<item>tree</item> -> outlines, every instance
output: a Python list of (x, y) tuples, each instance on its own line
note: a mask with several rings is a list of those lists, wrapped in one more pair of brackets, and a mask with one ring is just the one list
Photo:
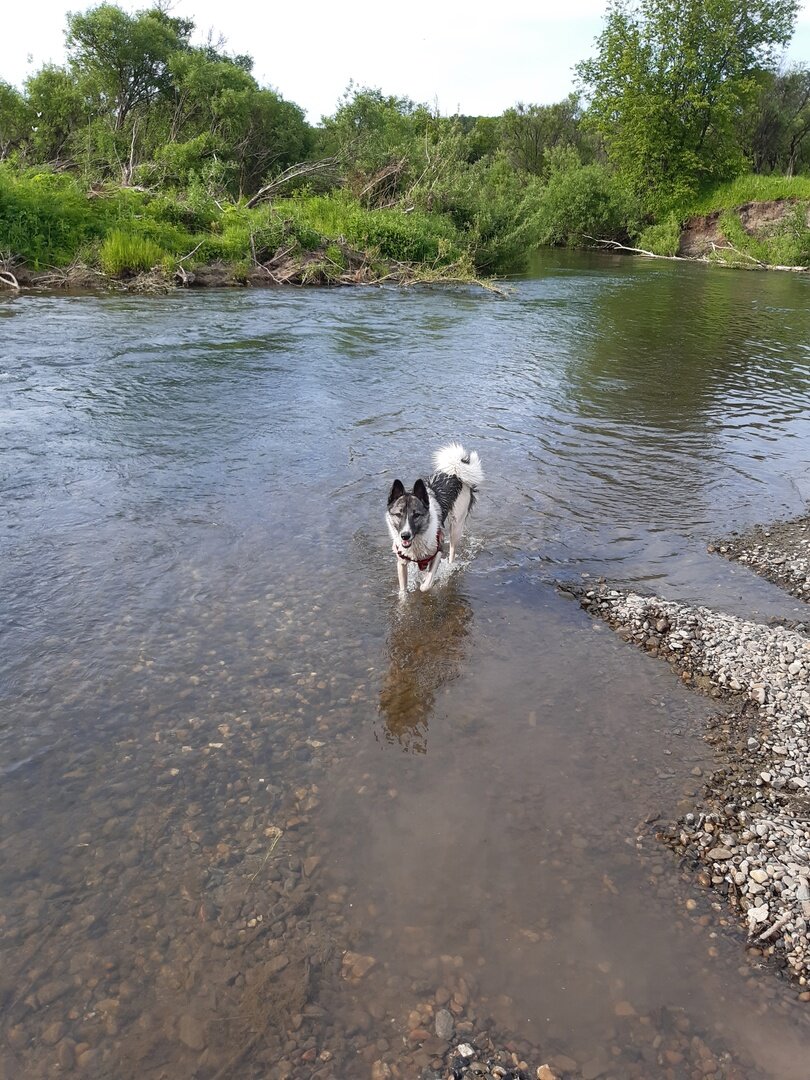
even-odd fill
[(44, 163), (62, 163), (75, 157), (77, 133), (86, 125), (92, 113), (92, 105), (77, 79), (65, 68), (47, 64), (25, 82), (27, 100), (33, 115), (31, 133), (29, 137), (33, 160)]
[(773, 65), (779, 49), (790, 41), (800, 0), (611, 0), (603, 30), (596, 43), (596, 56), (577, 66), (578, 77), (591, 98), (587, 120), (600, 135), (611, 161), (621, 170), (639, 193), (653, 194), (664, 189), (675, 195), (693, 191), (702, 181), (727, 178), (745, 167), (736, 135), (741, 113), (757, 92), (757, 73)]
[(577, 94), (571, 94), (561, 102), (550, 105), (525, 105), (520, 103), (504, 112), (501, 122), (501, 133), (502, 145), (515, 169), (543, 176), (547, 171), (545, 163), (547, 152), (561, 146), (571, 146), (581, 150), (584, 146), (584, 138), (579, 126), (581, 112)]
[(776, 74), (767, 73), (762, 91), (756, 103), (746, 141), (748, 152), (755, 172), (783, 172), (789, 176), (794, 175), (803, 159), (803, 151), (810, 135), (810, 71), (801, 67)]
[(14, 87), (0, 80), (0, 160), (5, 159), (15, 150), (21, 147), (29, 134), (31, 126), (31, 120), (30, 111), (24, 98)]
[(66, 38), (71, 66), (78, 75), (90, 84), (112, 115), (115, 130), (121, 130), (133, 111), (152, 102), (158, 94), (168, 90), (170, 81), (168, 66), (173, 53), (187, 48), (194, 25), (190, 20), (171, 18), (160, 7), (130, 15), (108, 2), (83, 14), (69, 14)]

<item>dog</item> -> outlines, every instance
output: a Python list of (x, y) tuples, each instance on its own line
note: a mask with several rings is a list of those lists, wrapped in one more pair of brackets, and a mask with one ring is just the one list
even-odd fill
[(409, 493), (399, 479), (395, 480), (389, 492), (386, 519), (396, 557), (400, 597), (407, 592), (408, 566), (412, 563), (426, 574), (419, 587), (424, 592), (432, 587), (441, 561), (445, 536), (449, 542), (449, 563), (453, 562), (466, 520), (475, 503), (477, 490), (485, 479), (478, 454), (474, 451), (468, 453), (460, 443), (450, 443), (436, 451), (433, 458), (434, 472), (428, 479), (418, 478)]

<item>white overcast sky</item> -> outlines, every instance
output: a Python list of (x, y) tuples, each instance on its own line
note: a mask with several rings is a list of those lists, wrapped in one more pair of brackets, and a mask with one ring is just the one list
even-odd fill
[[(173, 13), (194, 19), (199, 41), (211, 30), (226, 37), (226, 51), (252, 55), (257, 79), (303, 107), (312, 123), (333, 111), (349, 81), (438, 106), (441, 112), (493, 116), (519, 101), (544, 104), (560, 100), (573, 88), (572, 65), (588, 55), (599, 31), (607, 0), (507, 0), (499, 4), (453, 0), (411, 0), (407, 3), (374, 3), (362, 0), (341, 4), (330, 0), (175, 0)], [(46, 62), (63, 62), (65, 15), (69, 10), (86, 10), (96, 4), (79, 0), (23, 0), (5, 4), (0, 23), (0, 79), (19, 85)], [(810, 62), (810, 0), (804, 0), (796, 35), (786, 58), (788, 62)], [(119, 6), (131, 12), (150, 7), (148, 0), (119, 0)]]

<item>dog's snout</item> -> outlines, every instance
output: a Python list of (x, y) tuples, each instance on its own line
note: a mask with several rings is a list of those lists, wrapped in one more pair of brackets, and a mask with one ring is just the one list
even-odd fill
[(403, 530), (401, 533), (401, 538), (406, 541), (410, 540), (413, 534), (408, 530)]

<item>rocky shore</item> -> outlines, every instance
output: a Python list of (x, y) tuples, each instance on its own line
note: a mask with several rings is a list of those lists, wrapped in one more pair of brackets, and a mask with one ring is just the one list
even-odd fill
[(745, 533), (716, 541), (709, 545), (709, 551), (718, 553), (731, 560), (741, 563), (799, 598), (810, 601), (810, 514), (797, 519), (768, 526), (757, 526)]
[[(810, 826), (810, 640), (801, 630), (755, 623), (720, 612), (620, 590), (605, 588), (581, 593), (580, 602), (586, 610), (610, 624), (622, 638), (671, 663), (684, 680), (714, 697), (727, 699), (730, 706), (709, 736), (721, 758), (703, 790), (703, 803), (659, 834), (698, 874), (698, 882), (722, 895), (746, 932), (750, 948), (780, 960), (799, 988), (801, 1000), (810, 1000)], [(801, 559), (780, 553), (775, 542), (760, 552), (758, 565), (782, 568), (795, 583)], [(740, 545), (738, 558), (750, 549)]]

